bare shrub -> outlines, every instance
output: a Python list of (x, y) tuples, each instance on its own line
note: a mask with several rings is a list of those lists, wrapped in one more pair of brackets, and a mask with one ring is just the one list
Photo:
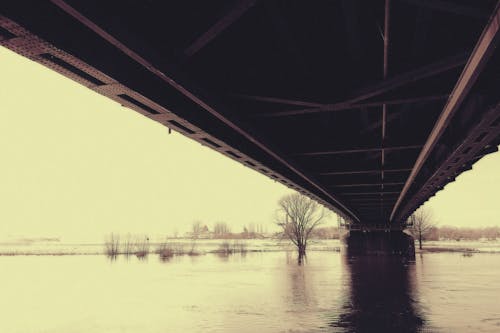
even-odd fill
[(149, 239), (146, 235), (142, 237), (138, 237), (135, 242), (134, 245), (134, 251), (135, 255), (139, 258), (143, 258), (148, 256), (150, 249)]
[(119, 253), (119, 248), (120, 244), (119, 235), (117, 234), (111, 233), (110, 235), (106, 237), (105, 244), (105, 254), (111, 257), (116, 257)]
[(133, 243), (132, 238), (130, 234), (127, 234), (127, 235), (124, 241), (122, 249), (122, 253), (127, 257), (131, 255), (133, 250)]
[(228, 255), (232, 253), (233, 253), (232, 248), (229, 242), (227, 241), (225, 241), (220, 244), (216, 252), (221, 253), (219, 254), (224, 254)]
[(241, 242), (241, 241), (236, 240), (231, 243), (228, 241), (223, 241), (223, 242), (219, 244), (218, 249), (213, 252), (215, 252), (219, 254), (226, 255), (228, 255), (236, 253), (240, 253), (242, 254), (247, 252), (247, 245), (245, 242)]
[(172, 245), (167, 242), (163, 242), (159, 244), (155, 252), (159, 255), (161, 259), (168, 259), (172, 257), (175, 253), (174, 249), (173, 249)]

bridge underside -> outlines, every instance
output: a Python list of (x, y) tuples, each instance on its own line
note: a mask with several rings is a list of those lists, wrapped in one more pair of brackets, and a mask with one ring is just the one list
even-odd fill
[(401, 224), (420, 205), (486, 154), (496, 151), (500, 140), (500, 52), (495, 49), (499, 40), (500, 11), (498, 1), (352, 0), (324, 1), (235, 0), (199, 1), (145, 1), (5, 0), (0, 6), (0, 44), (55, 70), (106, 96), (205, 145), (321, 202), (354, 223), (372, 224), (392, 222)]

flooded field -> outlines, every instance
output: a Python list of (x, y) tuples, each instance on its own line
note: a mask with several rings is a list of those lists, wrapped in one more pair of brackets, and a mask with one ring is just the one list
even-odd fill
[(76, 332), (360, 332), (498, 332), (500, 328), (500, 258), (498, 254), (477, 253), (467, 257), (459, 253), (429, 253), (417, 254), (416, 262), (407, 264), (385, 257), (370, 257), (350, 259), (335, 251), (310, 251), (306, 263), (301, 266), (297, 265), (295, 253), (282, 251), (228, 255), (176, 256), (167, 261), (162, 261), (154, 254), (145, 259), (119, 257), (115, 261), (101, 255), (73, 256), (0, 256), (0, 309), (2, 316), (0, 332)]
[[(247, 252), (268, 252), (290, 250), (294, 249), (290, 242), (286, 240), (282, 241), (275, 239), (229, 239), (225, 240), (221, 239), (199, 239), (195, 240), (187, 239), (170, 239), (161, 242), (155, 241), (148, 242), (148, 248), (152, 252), (158, 249), (162, 242), (170, 246), (175, 247), (182, 247), (186, 252), (192, 249), (198, 254), (204, 254), (216, 252), (220, 249), (221, 244), (226, 243), (230, 245), (238, 245), (242, 244)], [(0, 255), (74, 255), (79, 254), (90, 255), (105, 254), (105, 244), (97, 242), (78, 243), (56, 242), (28, 242), (12, 241), (10, 242), (0, 242)], [(309, 249), (315, 251), (339, 251), (342, 245), (339, 240), (312, 240), (309, 244)], [(121, 243), (121, 249), (124, 247)]]
[[(37, 241), (30, 242), (24, 241), (0, 241), (0, 256), (5, 255), (75, 255), (79, 254), (88, 255), (96, 255), (105, 253), (105, 245), (101, 242), (81, 242)], [(166, 243), (173, 247), (181, 247), (186, 251), (192, 249), (199, 254), (206, 254), (218, 251), (222, 243), (235, 244), (243, 244), (246, 251), (251, 252), (261, 252), (290, 251), (294, 250), (293, 246), (286, 240), (269, 239), (241, 239), (235, 240), (229, 239), (225, 240), (217, 239), (170, 239), (166, 241), (160, 241)], [(440, 252), (445, 251), (492, 253), (500, 253), (500, 241), (427, 241), (424, 245), (424, 251)], [(327, 240), (310, 240), (308, 244), (309, 251), (340, 251), (343, 245), (338, 239), (331, 239)], [(148, 243), (149, 251), (154, 252), (159, 247), (160, 242), (153, 240)]]

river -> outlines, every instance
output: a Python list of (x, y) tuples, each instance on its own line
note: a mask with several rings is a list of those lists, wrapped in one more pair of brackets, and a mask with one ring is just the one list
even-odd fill
[(304, 264), (298, 266), (295, 253), (286, 251), (273, 251), (227, 255), (208, 254), (197, 256), (176, 256), (163, 262), (154, 254), (143, 260), (133, 257), (113, 260), (101, 255), (40, 256), (0, 256), (0, 309), (1, 313), (0, 332), (86, 333), (101, 332), (240, 332), (500, 332), (500, 258), (498, 254), (481, 253), (465, 256), (460, 253), (418, 253), (414, 263), (405, 263), (390, 257), (363, 257), (348, 259), (341, 253), (333, 251), (310, 251)]

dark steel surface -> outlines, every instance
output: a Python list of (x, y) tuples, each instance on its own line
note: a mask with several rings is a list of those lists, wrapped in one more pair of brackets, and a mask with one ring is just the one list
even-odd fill
[(499, 106), (500, 62), (498, 45), (499, 4), (492, 0), (478, 2), (405, 0), (299, 1), (254, 1), (250, 0), (178, 1), (17, 0), (0, 3), (0, 44), (48, 67), (140, 113), (325, 204), (352, 222), (365, 224), (402, 223), (415, 209), (483, 156), (496, 150), (500, 140), (500, 110)]

